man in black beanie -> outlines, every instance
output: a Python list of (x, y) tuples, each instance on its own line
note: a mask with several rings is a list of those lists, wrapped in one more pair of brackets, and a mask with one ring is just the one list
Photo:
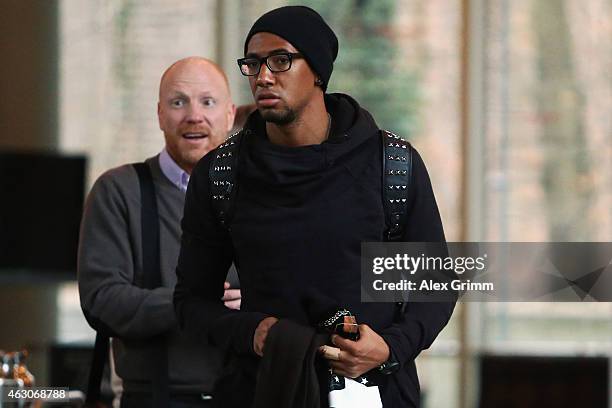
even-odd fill
[[(418, 153), (408, 143), (380, 130), (371, 115), (347, 94), (325, 94), (339, 47), (335, 34), (318, 13), (304, 6), (288, 6), (269, 11), (256, 21), (245, 39), (244, 57), (237, 61), (243, 75), (247, 76), (257, 107), (241, 131), (199, 162), (191, 177), (184, 214), (182, 248), (177, 269), (178, 281), (175, 292), (175, 308), (182, 326), (210, 339), (233, 357), (226, 379), (218, 384), (217, 397), (224, 407), (249, 406), (268, 390), (257, 389), (258, 383), (271, 381), (258, 368), (262, 355), (268, 369), (276, 348), (266, 348), (268, 333), (277, 340), (291, 334), (275, 332), (277, 319), (287, 319), (305, 326), (314, 326), (328, 311), (340, 306), (356, 314), (359, 324), (359, 339), (355, 341), (333, 335), (331, 340), (341, 351), (325, 355), (333, 372), (349, 378), (376, 379), (383, 407), (419, 407), (419, 389), (414, 360), (423, 349), (429, 347), (451, 316), (455, 303), (411, 303), (401, 310), (393, 303), (362, 303), (360, 297), (360, 265), (361, 243), (389, 240), (431, 242), (445, 242), (440, 216), (426, 169)], [(220, 301), (224, 272), (233, 260), (238, 267), (243, 298), (241, 311), (227, 310)], [(402, 195), (382, 204), (390, 178), (382, 172), (387, 143), (397, 148), (399, 161), (412, 160), (407, 171), (390, 172)], [(293, 399), (289, 404), (282, 375), (273, 372), (279, 379), (277, 406), (326, 406), (327, 389), (320, 389), (321, 401), (312, 405), (299, 398), (300, 387), (290, 389)], [(389, 222), (391, 209), (400, 221)]]
[(256, 21), (247, 35), (244, 46), (244, 52), (247, 56), (249, 42), (255, 34), (265, 32), (272, 33), (289, 41), (295, 48), (299, 49), (308, 64), (321, 81), (320, 85), (325, 92), (333, 69), (333, 65), (338, 53), (338, 39), (333, 31), (316, 11), (304, 6), (289, 6), (273, 10), (265, 14)]

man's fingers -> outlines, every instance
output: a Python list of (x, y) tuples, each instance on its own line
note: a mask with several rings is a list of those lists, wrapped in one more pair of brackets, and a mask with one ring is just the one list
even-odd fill
[(237, 300), (225, 301), (224, 304), (227, 308), (236, 310), (240, 310), (241, 300), (242, 299), (235, 299)]
[(231, 285), (230, 284), (229, 282), (225, 281), (224, 284), (224, 289), (229, 289)]
[(223, 301), (227, 301), (236, 300), (241, 298), (241, 294), (240, 289), (229, 289), (225, 290), (224, 295), (222, 299)]
[(331, 338), (332, 343), (341, 349), (346, 351), (352, 354), (354, 354), (356, 343), (355, 341), (348, 339), (346, 339), (338, 335), (334, 334)]
[(330, 367), (335, 374), (350, 378), (354, 378), (360, 375), (358, 367), (359, 360), (350, 354), (336, 347), (324, 345), (326, 346), (320, 346), (319, 351), (327, 360)]
[(328, 353), (332, 358), (326, 357), (333, 372), (350, 378), (354, 378), (365, 373), (378, 366), (389, 358), (390, 350), (383, 338), (367, 325), (359, 325), (360, 338), (356, 341), (345, 339), (337, 335), (332, 335), (332, 343), (340, 349), (340, 353), (332, 354), (330, 350)]
[(320, 352), (322, 353), (323, 357), (329, 360), (338, 361), (340, 361), (341, 357), (341, 351), (339, 348), (325, 345), (319, 348)]

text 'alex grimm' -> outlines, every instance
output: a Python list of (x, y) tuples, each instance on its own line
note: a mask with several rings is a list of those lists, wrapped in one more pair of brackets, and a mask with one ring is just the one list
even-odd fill
[(483, 283), (479, 282), (472, 282), (468, 280), (464, 282), (458, 279), (447, 282), (436, 282), (432, 280), (425, 280), (418, 282), (416, 282), (404, 279), (396, 282), (385, 282), (379, 279), (373, 281), (373, 289), (377, 291), (445, 291), (452, 290), (461, 292), (470, 291), (494, 291), (494, 284), (490, 282)]

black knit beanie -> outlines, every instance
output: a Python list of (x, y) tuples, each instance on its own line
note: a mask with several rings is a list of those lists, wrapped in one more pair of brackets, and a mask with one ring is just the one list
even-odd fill
[(326, 90), (333, 68), (333, 63), (337, 56), (338, 50), (338, 40), (333, 31), (316, 11), (308, 7), (302, 6), (285, 6), (268, 12), (263, 15), (254, 23), (245, 40), (244, 51), (246, 56), (249, 41), (254, 34), (261, 32), (267, 32), (275, 34), (290, 42), (304, 57), (311, 68), (323, 82), (322, 89)]

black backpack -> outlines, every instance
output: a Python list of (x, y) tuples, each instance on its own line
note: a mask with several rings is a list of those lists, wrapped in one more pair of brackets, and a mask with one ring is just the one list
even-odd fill
[[(410, 143), (389, 131), (381, 130), (380, 134), (382, 146), (382, 161), (383, 187), (381, 191), (387, 228), (385, 232), (385, 241), (400, 241), (403, 235), (407, 220), (409, 200), (410, 183), (412, 175), (412, 155), (414, 150)], [(234, 211), (234, 203), (237, 191), (237, 174), (240, 151), (245, 131), (241, 130), (231, 136), (212, 153), (216, 155), (212, 161), (209, 175), (213, 209), (219, 222), (223, 227), (228, 228)]]

